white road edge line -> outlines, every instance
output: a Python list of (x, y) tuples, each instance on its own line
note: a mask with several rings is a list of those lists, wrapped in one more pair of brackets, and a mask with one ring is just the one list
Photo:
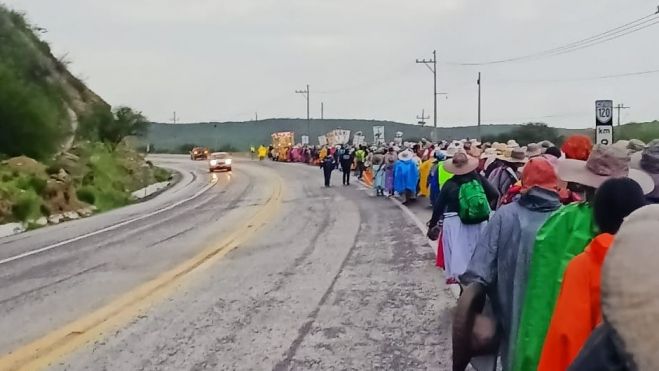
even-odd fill
[(190, 197), (182, 200), (163, 208), (141, 216), (126, 220), (122, 222), (91, 232), (63, 241), (44, 247), (34, 250), (29, 251), (13, 256), (0, 260), (0, 265), (2, 265), (21, 259), (48, 251), (77, 241), (120, 228), (127, 225), (153, 216), (172, 209), (182, 204), (190, 201), (198, 197), (217, 184), (218, 181), (216, 177), (211, 183)]

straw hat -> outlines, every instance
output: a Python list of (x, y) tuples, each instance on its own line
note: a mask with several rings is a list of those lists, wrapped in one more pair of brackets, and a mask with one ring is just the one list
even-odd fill
[(406, 149), (404, 150), (398, 154), (398, 159), (402, 161), (406, 161), (411, 160), (414, 156), (412, 152), (408, 149)]
[(627, 140), (617, 140), (613, 145), (614, 147), (622, 149), (628, 149), (629, 141)]
[(494, 144), (493, 142), (492, 148), (494, 148), (499, 155), (503, 154), (508, 148), (506, 144), (505, 143), (501, 143), (495, 142)]
[(603, 313), (606, 320), (615, 330), (617, 340), (616, 345), (622, 347), (621, 352), (630, 358), (637, 370), (659, 370), (659, 332), (655, 330), (659, 316), (659, 281), (656, 275), (659, 258), (657, 251), (657, 240), (659, 240), (659, 205), (650, 205), (637, 210), (626, 218), (615, 238), (613, 246), (608, 252), (602, 269), (601, 288), (601, 301)]
[(646, 146), (646, 144), (642, 141), (638, 139), (631, 139), (628, 144), (627, 149), (628, 149), (633, 152), (638, 152), (644, 150)]
[(527, 157), (531, 158), (539, 156), (543, 153), (542, 146), (539, 144), (534, 143), (530, 143), (527, 147), (526, 152)]
[(503, 161), (511, 163), (516, 163), (525, 164), (528, 160), (526, 156), (526, 151), (519, 147), (510, 149), (509, 147), (503, 154), (498, 156), (497, 158)]
[(482, 154), (481, 155), (481, 159), (497, 158), (497, 150), (494, 148), (486, 148)]
[(546, 149), (547, 148), (554, 147), (555, 145), (551, 142), (547, 140), (544, 140), (538, 143), (541, 147)]
[(448, 146), (446, 151), (445, 152), (446, 157), (451, 158), (457, 153), (462, 150), (463, 150), (463, 146), (460, 142), (454, 141)]
[(467, 174), (477, 169), (479, 165), (479, 161), (478, 159), (468, 155), (464, 151), (456, 152), (451, 161), (445, 161), (444, 166), (445, 170), (450, 173), (456, 175), (462, 175)]
[(508, 141), (506, 145), (508, 146), (506, 147), (513, 148), (520, 147), (518, 143), (514, 140), (512, 139)]
[(655, 189), (648, 196), (659, 200), (659, 139), (650, 142), (644, 151), (633, 153), (631, 157), (630, 167), (634, 169), (640, 170), (648, 174), (653, 180), (655, 184)]
[(605, 181), (610, 178), (628, 177), (638, 183), (643, 190), (644, 194), (648, 194), (654, 190), (654, 182), (650, 176), (644, 172), (634, 169), (630, 169), (631, 158), (626, 150), (613, 146), (595, 145), (587, 161), (568, 159), (560, 160), (557, 167), (559, 176), (563, 181), (576, 183), (592, 187), (597, 188)]

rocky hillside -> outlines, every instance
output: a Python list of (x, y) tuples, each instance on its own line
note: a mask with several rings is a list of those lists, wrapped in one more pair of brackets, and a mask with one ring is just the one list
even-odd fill
[(94, 211), (104, 211), (134, 202), (136, 197), (133, 192), (154, 183), (166, 182), (170, 177), (169, 172), (153, 166), (124, 139), (130, 136), (139, 135), (146, 129), (147, 121), (141, 114), (127, 107), (118, 107), (114, 109), (67, 70), (67, 62), (58, 59), (53, 55), (48, 44), (38, 37), (42, 30), (28, 23), (25, 16), (0, 5), (0, 236), (3, 223), (18, 224), (20, 229), (58, 223), (63, 220), (89, 215)]
[[(98, 106), (110, 107), (103, 99), (86, 87), (84, 83), (69, 72), (65, 62), (56, 58), (52, 53), (48, 44), (37, 36), (42, 30), (29, 24), (24, 15), (10, 10), (0, 4), (0, 101), (4, 101), (0, 107), (0, 152), (10, 156), (25, 154), (34, 157), (43, 157), (55, 152), (62, 148), (67, 149), (72, 145), (78, 125), (79, 118)], [(33, 143), (33, 139), (44, 140), (37, 148)], [(45, 139), (55, 138), (54, 144)]]

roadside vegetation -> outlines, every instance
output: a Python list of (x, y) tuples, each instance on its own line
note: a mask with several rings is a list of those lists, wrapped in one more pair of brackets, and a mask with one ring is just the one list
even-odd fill
[(560, 133), (558, 129), (551, 127), (544, 123), (526, 123), (526, 124), (516, 127), (511, 131), (495, 135), (490, 135), (482, 137), (484, 142), (498, 142), (505, 143), (510, 139), (515, 139), (520, 145), (524, 146), (530, 143), (537, 143), (544, 140), (548, 140), (553, 143), (560, 146), (565, 138)]
[(147, 119), (140, 113), (128, 107), (112, 108), (68, 71), (66, 59), (53, 57), (47, 43), (41, 40), (38, 35), (42, 30), (29, 24), (24, 15), (11, 11), (0, 5), (0, 99), (0, 224), (8, 222), (33, 222), (50, 217), (68, 213), (89, 214), (95, 210), (104, 211), (134, 202), (131, 193), (152, 183), (166, 181), (170, 178), (169, 172), (152, 166), (131, 144), (130, 138), (144, 135), (148, 127)]

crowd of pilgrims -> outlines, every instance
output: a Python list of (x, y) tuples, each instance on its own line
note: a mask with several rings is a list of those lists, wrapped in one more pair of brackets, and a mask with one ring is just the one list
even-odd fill
[(612, 145), (594, 145), (588, 136), (576, 135), (566, 139), (560, 148), (547, 141), (521, 146), (513, 140), (503, 143), (483, 143), (473, 140), (432, 143), (424, 141), (401, 148), (394, 145), (375, 147), (328, 146), (301, 149), (290, 160), (317, 164), (324, 170), (325, 186), (331, 186), (331, 171), (339, 169), (343, 174), (343, 185), (349, 185), (351, 171), (359, 178), (370, 171), (377, 196), (400, 197), (403, 202), (428, 199), (433, 211), (428, 224), (428, 238), (438, 243), (436, 266), (444, 270), (447, 285), (459, 285), (460, 293), (453, 323), (453, 370), (464, 370), (470, 362), (480, 365), (479, 369), (498, 369), (519, 371), (594, 370), (659, 370), (659, 274), (659, 254), (654, 250), (659, 242), (659, 204), (659, 161), (659, 139), (646, 144), (638, 140), (619, 141)]

